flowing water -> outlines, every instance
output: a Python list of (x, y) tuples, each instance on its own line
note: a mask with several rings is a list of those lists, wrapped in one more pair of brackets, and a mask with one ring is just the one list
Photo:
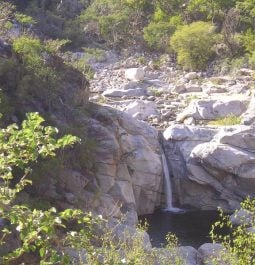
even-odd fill
[(166, 208), (163, 210), (170, 212), (183, 212), (183, 210), (175, 207), (173, 207), (172, 192), (172, 188), (169, 171), (167, 162), (165, 154), (163, 152), (162, 157), (162, 163), (164, 175), (165, 186), (164, 184), (165, 189), (166, 203)]

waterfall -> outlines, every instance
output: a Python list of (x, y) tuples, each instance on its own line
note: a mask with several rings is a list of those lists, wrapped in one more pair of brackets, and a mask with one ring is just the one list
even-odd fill
[(165, 183), (164, 187), (165, 186), (166, 204), (166, 206), (165, 211), (174, 212), (183, 212), (183, 210), (182, 209), (173, 207), (172, 200), (172, 187), (170, 177), (169, 170), (165, 154), (164, 155), (164, 151), (162, 154), (162, 162), (164, 177)]

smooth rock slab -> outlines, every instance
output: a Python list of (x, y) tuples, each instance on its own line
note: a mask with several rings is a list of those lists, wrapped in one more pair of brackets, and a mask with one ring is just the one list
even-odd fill
[(191, 158), (194, 158), (199, 161), (203, 161), (207, 165), (207, 170), (213, 174), (218, 170), (219, 176), (226, 172), (230, 173), (240, 178), (249, 179), (255, 179), (255, 154), (248, 152), (226, 145), (218, 144), (219, 143), (209, 142), (211, 143), (206, 143), (196, 146), (193, 150), (191, 154)]
[(137, 88), (135, 89), (120, 90), (116, 89), (109, 89), (103, 92), (102, 95), (106, 97), (124, 97), (122, 96), (133, 97), (146, 96), (147, 94), (147, 93), (146, 89), (142, 88)]

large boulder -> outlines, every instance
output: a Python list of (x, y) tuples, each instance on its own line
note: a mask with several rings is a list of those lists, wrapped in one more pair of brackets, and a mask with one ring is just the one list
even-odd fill
[(227, 211), (232, 211), (239, 207), (239, 203), (247, 196), (254, 194), (255, 184), (254, 171), (255, 173), (255, 146), (254, 142), (255, 128), (248, 126), (235, 126), (227, 128), (217, 129), (180, 125), (175, 125), (168, 128), (164, 133), (165, 142), (164, 146), (171, 168), (173, 179), (175, 196), (178, 198), (181, 205), (188, 205), (205, 210), (216, 210), (219, 206)]
[(129, 105), (125, 107), (124, 111), (129, 114), (133, 116), (137, 114), (138, 113), (140, 113), (139, 117), (141, 120), (145, 120), (147, 118), (152, 115), (157, 115), (158, 113), (157, 108), (156, 110), (156, 105), (153, 101), (139, 100), (135, 100), (135, 101), (130, 103)]
[(233, 99), (230, 97), (226, 98), (224, 98), (220, 100), (213, 99), (197, 100), (192, 100), (189, 106), (181, 113), (177, 116), (177, 121), (179, 122), (183, 122), (186, 118), (191, 117), (195, 118), (197, 120), (217, 120), (217, 119), (225, 117), (232, 114), (233, 115), (239, 116), (243, 114), (247, 109), (248, 100), (244, 99)]
[[(219, 257), (220, 253), (222, 253), (223, 250), (224, 252), (224, 247), (220, 244), (216, 243), (214, 244), (210, 243), (206, 243), (199, 247), (198, 252), (200, 259), (201, 264), (204, 265), (211, 265), (215, 264), (214, 259), (218, 257)], [(221, 263), (219, 264), (226, 265), (228, 264)], [(223, 262), (222, 260), (221, 262)]]
[(126, 69), (125, 74), (125, 78), (132, 81), (142, 81), (144, 80), (145, 72), (143, 68), (129, 68), (131, 69)]
[[(158, 140), (158, 131), (146, 123), (138, 121), (128, 114), (104, 107), (98, 109), (92, 113), (92, 118), (90, 122), (89, 133), (95, 140), (97, 144), (95, 152), (95, 160), (96, 170), (95, 179), (97, 180), (98, 190), (103, 196), (107, 195), (110, 209), (112, 206), (112, 211), (117, 208), (123, 213), (134, 210), (139, 214), (152, 213), (156, 207), (160, 205), (162, 174), (162, 169), (160, 157), (160, 146)], [(94, 203), (93, 207), (98, 204)], [(112, 213), (109, 210), (108, 214)]]

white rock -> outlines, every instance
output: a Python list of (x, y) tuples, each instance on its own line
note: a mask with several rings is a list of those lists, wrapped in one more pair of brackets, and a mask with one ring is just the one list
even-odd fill
[(193, 80), (199, 78), (199, 75), (195, 72), (189, 72), (191, 73), (187, 73), (184, 77), (189, 80)]
[(132, 81), (142, 81), (144, 80), (145, 72), (143, 68), (129, 68), (131, 69), (126, 69), (125, 74), (125, 78)]
[(126, 112), (133, 116), (133, 114), (136, 118), (138, 114), (136, 113), (140, 113), (139, 118), (143, 120), (152, 115), (157, 115), (158, 113), (157, 108), (156, 110), (156, 105), (154, 102), (150, 101), (135, 100), (135, 101), (131, 103), (125, 108), (125, 112)]

